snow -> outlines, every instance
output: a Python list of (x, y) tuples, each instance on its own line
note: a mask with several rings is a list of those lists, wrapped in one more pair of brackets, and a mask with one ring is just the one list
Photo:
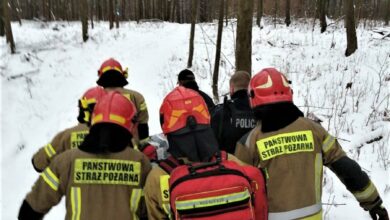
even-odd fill
[[(119, 29), (108, 30), (108, 23), (96, 21), (94, 30), (89, 30), (90, 40), (83, 44), (81, 34), (81, 24), (77, 22), (58, 22), (46, 23), (23, 21), (23, 26), (12, 23), (17, 50), (16, 55), (10, 55), (4, 38), (0, 38), (1, 114), (1, 203), (2, 219), (15, 219), (22, 201), (38, 176), (31, 165), (31, 158), (38, 148), (49, 142), (56, 133), (76, 123), (77, 100), (85, 90), (95, 85), (97, 70), (103, 60), (113, 57), (129, 68), (129, 87), (144, 94), (149, 110), (151, 135), (160, 132), (158, 112), (163, 96), (175, 86), (178, 72), (186, 67), (190, 26), (186, 24), (156, 23), (147, 22), (138, 24), (131, 22), (122, 23)], [(285, 73), (293, 81), (294, 101), (305, 113), (313, 113), (323, 121), (322, 125), (338, 138), (349, 156), (357, 161), (368, 174), (377, 187), (386, 207), (390, 209), (390, 123), (389, 119), (390, 47), (390, 41), (371, 31), (377, 27), (359, 27), (357, 31), (359, 50), (349, 58), (343, 57), (346, 46), (344, 29), (341, 24), (330, 25), (325, 33), (320, 34), (318, 25), (312, 32), (312, 24), (302, 21), (288, 28), (279, 23), (276, 27), (266, 18), (263, 29), (253, 27), (253, 73), (271, 65)], [(329, 169), (325, 169), (323, 196), (324, 210), (324, 219), (370, 219), (368, 214), (360, 208), (356, 201)], [(194, 62), (193, 70), (201, 89), (211, 95), (211, 75), (214, 64), (217, 26), (213, 24), (198, 24), (196, 30)], [(234, 69), (235, 21), (230, 21), (223, 33), (222, 58), (220, 69), (220, 95), (228, 92), (228, 80)], [(60, 204), (51, 210), (45, 219), (62, 219), (65, 213), (64, 204)], [(366, 144), (380, 135), (381, 140)], [(353, 82), (350, 89), (345, 88), (348, 82)]]

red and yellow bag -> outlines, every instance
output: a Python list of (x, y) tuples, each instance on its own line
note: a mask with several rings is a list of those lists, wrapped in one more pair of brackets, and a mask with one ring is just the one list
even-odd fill
[(214, 161), (206, 163), (197, 163), (186, 165), (181, 165), (172, 170), (169, 181), (170, 195), (170, 205), (175, 219), (194, 219), (233, 220), (263, 220), (268, 218), (268, 213), (265, 184), (263, 176), (259, 169), (251, 166), (241, 166), (234, 162), (226, 160), (226, 152), (220, 152)]

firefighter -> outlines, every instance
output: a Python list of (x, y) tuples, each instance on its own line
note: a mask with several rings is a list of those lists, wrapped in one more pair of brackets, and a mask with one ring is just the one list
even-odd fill
[(382, 201), (376, 188), (367, 175), (356, 162), (347, 156), (335, 137), (331, 136), (320, 124), (304, 117), (302, 112), (294, 105), (292, 97), (293, 93), (288, 81), (284, 75), (274, 68), (267, 68), (262, 70), (251, 79), (249, 87), (250, 104), (254, 111), (255, 116), (260, 123), (252, 130), (241, 138), (237, 145), (235, 155), (244, 162), (260, 168), (267, 174), (267, 192), (269, 204), (269, 220), (290, 219), (322, 219), (322, 208), (321, 204), (323, 165), (331, 169), (355, 197), (363, 208), (371, 215), (373, 219), (388, 220), (387, 210), (381, 205)]
[[(162, 167), (161, 160), (159, 166), (154, 166), (147, 178), (145, 189), (145, 201), (148, 213), (148, 219), (153, 220), (167, 219), (170, 217), (169, 198), (165, 183), (163, 179), (167, 180), (168, 175), (167, 168), (174, 168), (174, 164), (170, 163), (173, 161), (183, 164), (191, 162), (203, 162), (208, 161), (219, 151), (217, 142), (210, 126), (210, 116), (203, 98), (196, 92), (181, 86), (178, 86), (166, 96), (160, 108), (160, 121), (163, 132), (167, 137), (169, 145), (168, 152), (172, 155)], [(228, 154), (228, 160), (232, 160), (240, 164), (242, 163), (232, 155)]]
[(37, 172), (41, 172), (48, 166), (55, 156), (65, 151), (73, 148), (77, 148), (83, 141), (85, 137), (89, 132), (90, 116), (92, 114), (93, 108), (97, 101), (102, 97), (105, 92), (103, 88), (99, 86), (97, 86), (87, 90), (79, 101), (79, 114), (77, 118), (79, 124), (76, 125), (70, 128), (68, 128), (60, 132), (53, 138), (51, 142), (46, 145), (42, 147), (33, 155), (32, 159), (32, 163), (34, 168)]
[(185, 69), (178, 74), (178, 85), (181, 86), (191, 89), (199, 93), (204, 100), (207, 105), (209, 112), (211, 112), (215, 106), (215, 105), (211, 97), (201, 90), (200, 90), (198, 85), (195, 79), (195, 75), (194, 74), (191, 70)]
[(54, 206), (60, 202), (62, 196), (66, 196), (66, 214), (65, 219), (92, 219), (96, 220), (117, 219), (137, 219), (140, 214), (139, 204), (146, 177), (152, 167), (146, 156), (130, 147), (131, 132), (134, 126), (133, 119), (136, 113), (134, 105), (125, 97), (118, 92), (110, 92), (103, 96), (96, 105), (92, 115), (92, 121), (90, 131), (81, 145), (77, 148), (66, 151), (54, 158), (49, 167), (44, 170), (32, 189), (27, 195), (20, 209), (18, 219), (40, 219)]
[(97, 84), (103, 87), (108, 91), (118, 91), (131, 100), (137, 109), (136, 116), (135, 120), (136, 128), (134, 132), (134, 141), (133, 143), (137, 149), (139, 144), (144, 145), (148, 142), (149, 132), (148, 122), (149, 118), (146, 103), (143, 95), (136, 91), (124, 88), (128, 83), (127, 79), (128, 75), (127, 69), (123, 69), (121, 64), (117, 60), (110, 58), (102, 63), (98, 71), (98, 77)]
[(231, 99), (229, 100), (225, 97), (223, 104), (217, 105), (213, 111), (211, 117), (211, 126), (222, 150), (226, 151), (229, 153), (234, 154), (237, 141), (245, 134), (256, 126), (256, 121), (249, 103), (249, 99), (247, 89), (251, 78), (248, 72), (242, 71), (237, 71), (231, 76), (229, 84), (230, 84), (230, 95)]

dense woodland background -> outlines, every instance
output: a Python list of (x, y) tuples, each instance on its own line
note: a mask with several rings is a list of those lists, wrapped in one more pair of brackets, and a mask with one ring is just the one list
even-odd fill
[[(153, 22), (162, 21), (180, 23), (191, 23), (191, 30), (189, 38), (189, 50), (187, 67), (191, 69), (194, 51), (195, 24), (198, 23), (218, 21), (218, 34), (215, 42), (216, 48), (212, 86), (214, 99), (218, 103), (218, 84), (223, 27), (228, 25), (229, 21), (237, 23), (235, 51), (236, 60), (235, 65), (236, 70), (244, 70), (250, 73), (252, 69), (251, 59), (252, 55), (252, 31), (254, 21), (258, 27), (262, 28), (262, 16), (272, 17), (275, 29), (277, 24), (284, 23), (288, 26), (293, 22), (299, 20), (312, 21), (314, 30), (317, 18), (319, 21), (319, 26), (321, 33), (325, 32), (328, 26), (341, 20), (345, 22), (347, 47), (345, 51), (345, 56), (351, 56), (358, 48), (358, 42), (356, 34), (356, 27), (360, 24), (373, 27), (380, 25), (388, 25), (390, 17), (390, 0), (1, 0), (0, 9), (0, 36), (6, 35), (6, 39), (10, 46), (11, 53), (15, 53), (15, 44), (12, 34), (11, 21), (18, 21), (21, 26), (23, 19), (38, 20), (43, 22), (52, 21), (75, 21), (80, 20), (82, 24), (82, 37), (84, 42), (88, 40), (88, 28), (94, 28), (95, 21), (109, 21), (109, 29), (118, 28), (122, 21)], [(383, 32), (384, 37), (390, 37), (390, 33)]]

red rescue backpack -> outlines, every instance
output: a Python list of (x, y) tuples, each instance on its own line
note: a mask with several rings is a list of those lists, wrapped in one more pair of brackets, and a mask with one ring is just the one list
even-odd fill
[(234, 162), (227, 160), (227, 153), (223, 151), (216, 155), (214, 159), (210, 162), (204, 163), (197, 163), (182, 165), (172, 157), (160, 162), (159, 166), (170, 174), (169, 185), (171, 210), (175, 220), (193, 219), (232, 220), (268, 220), (268, 209), (264, 179), (260, 170), (252, 166), (241, 166)]

